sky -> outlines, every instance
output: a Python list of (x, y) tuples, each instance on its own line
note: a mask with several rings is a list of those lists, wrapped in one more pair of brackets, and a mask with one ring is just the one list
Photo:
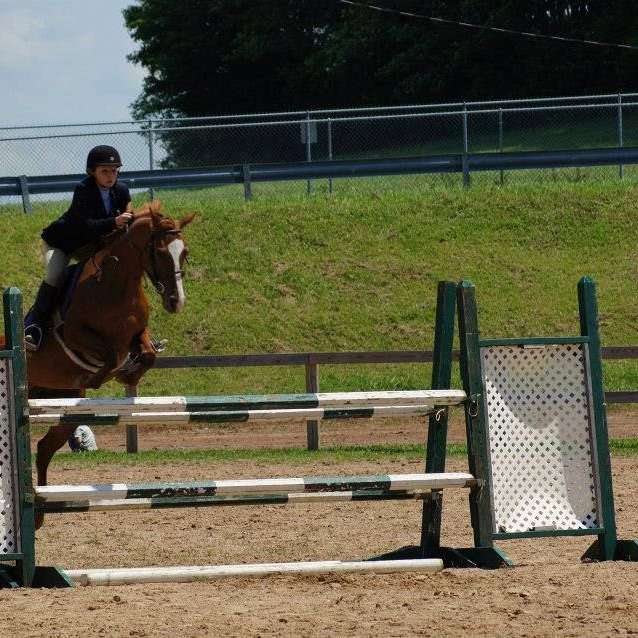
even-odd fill
[(130, 105), (141, 92), (144, 70), (127, 61), (126, 56), (137, 48), (124, 25), (122, 10), (135, 0), (0, 0), (0, 84), (3, 88), (3, 97), (0, 101), (0, 126), (102, 121), (130, 119)]

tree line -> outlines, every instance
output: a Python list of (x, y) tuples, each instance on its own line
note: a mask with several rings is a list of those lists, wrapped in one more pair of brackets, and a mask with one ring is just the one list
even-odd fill
[[(332, 0), (183, 0), (139, 0), (124, 10), (125, 24), (139, 48), (129, 58), (146, 69), (142, 92), (132, 106), (134, 117), (185, 116), (389, 105), (627, 91), (635, 90), (638, 65), (638, 51), (537, 39), (373, 11)], [(488, 26), (582, 39), (638, 45), (638, 3), (633, 0), (496, 0), (488, 3), (481, 0), (376, 0), (373, 5)]]
[[(402, 104), (436, 101), (628, 91), (635, 88), (638, 52), (529, 38), (392, 15), (341, 4), (335, 0), (272, 0), (256, 3), (250, 0), (141, 0), (124, 10), (125, 24), (140, 48), (129, 57), (148, 71), (141, 94), (133, 106), (139, 117), (164, 113), (190, 115)], [(519, 0), (376, 0), (377, 5), (484, 25), (538, 33), (638, 45), (638, 4), (632, 0), (607, 1)]]

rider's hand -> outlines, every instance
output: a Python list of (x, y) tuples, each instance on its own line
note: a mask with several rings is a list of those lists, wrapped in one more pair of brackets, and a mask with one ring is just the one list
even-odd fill
[(122, 213), (115, 218), (116, 226), (118, 228), (123, 228), (133, 219), (133, 215), (130, 213)]

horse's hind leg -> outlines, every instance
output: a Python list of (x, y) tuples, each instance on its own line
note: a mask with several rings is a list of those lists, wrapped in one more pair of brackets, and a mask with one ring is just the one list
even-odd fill
[[(76, 424), (67, 424), (51, 427), (48, 431), (37, 443), (36, 465), (37, 475), (37, 486), (47, 485), (47, 470), (52, 457), (66, 442), (77, 426)], [(44, 519), (44, 514), (36, 510), (35, 521), (36, 530), (42, 526)]]
[[(43, 437), (37, 443), (36, 463), (37, 481), (38, 486), (47, 484), (47, 472), (49, 464), (55, 452), (59, 450), (66, 442), (77, 426), (77, 424), (66, 424), (52, 427), (51, 427)], [(80, 397), (85, 395), (84, 390), (50, 390), (35, 388), (29, 393), (30, 398)], [(43, 524), (44, 516), (43, 512), (36, 512), (35, 521), (36, 530)]]
[(78, 424), (66, 424), (64, 425), (58, 425), (51, 427), (43, 437), (37, 443), (36, 465), (37, 475), (37, 485), (47, 485), (47, 470), (52, 457), (67, 441), (76, 428)]

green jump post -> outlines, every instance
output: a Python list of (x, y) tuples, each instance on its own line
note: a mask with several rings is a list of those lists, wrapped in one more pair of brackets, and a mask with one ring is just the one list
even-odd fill
[(612, 477), (607, 424), (598, 320), (598, 312), (595, 283), (588, 277), (582, 277), (578, 284), (578, 294), (581, 335), (589, 338), (589, 364), (592, 395), (596, 453), (597, 458), (600, 494), (599, 500), (600, 508), (600, 523), (604, 530), (583, 556), (583, 560), (623, 560), (634, 561), (638, 560), (638, 542), (634, 540), (618, 540), (616, 527)]
[[(31, 586), (35, 576), (35, 541), (34, 500), (31, 475), (31, 461), (29, 427), (27, 411), (27, 382), (26, 365), (23, 348), (23, 330), (22, 297), (19, 289), (12, 287), (5, 290), (3, 296), (4, 330), (6, 345), (5, 357), (9, 365), (8, 378), (10, 386), (7, 390), (10, 415), (13, 425), (16, 445), (14, 454), (17, 467), (15, 488), (17, 495), (15, 512), (16, 524), (20, 530), (18, 538), (20, 544), (15, 554), (15, 569), (0, 565), (0, 582), (10, 587)], [(10, 557), (6, 555), (0, 557), (4, 560)]]
[(492, 505), (492, 487), (489, 457), (487, 424), (484, 406), (484, 386), (482, 377), (478, 319), (474, 285), (468, 281), (461, 281), (457, 289), (457, 297), (460, 353), (460, 369), (463, 388), (467, 396), (465, 415), (469, 472), (479, 480), (478, 485), (471, 489), (469, 497), (470, 514), (475, 547), (458, 551), (478, 567), (494, 568), (514, 565), (502, 550), (494, 547), (492, 535), (495, 527)]
[(14, 556), (4, 555), (0, 556), (0, 560), (15, 560), (15, 568), (0, 564), (0, 586), (19, 587), (68, 587), (73, 585), (62, 570), (54, 567), (36, 566), (35, 533), (35, 509), (30, 446), (30, 430), (28, 414), (28, 387), (26, 359), (23, 343), (24, 335), (22, 296), (19, 288), (11, 287), (3, 293), (4, 327), (6, 346), (10, 368), (10, 384), (9, 401), (15, 436), (15, 457), (17, 465), (16, 498), (16, 520), (20, 530), (19, 537), (20, 545), (19, 550)]
[[(446, 389), (451, 388), (452, 356), (455, 322), (456, 294), (456, 283), (443, 281), (438, 283), (431, 389)], [(448, 423), (448, 408), (433, 413), (429, 418), (427, 441), (425, 473), (443, 473), (445, 469)], [(442, 510), (442, 491), (432, 491), (424, 497), (421, 538), (421, 547), (424, 552), (435, 550), (440, 547)]]

